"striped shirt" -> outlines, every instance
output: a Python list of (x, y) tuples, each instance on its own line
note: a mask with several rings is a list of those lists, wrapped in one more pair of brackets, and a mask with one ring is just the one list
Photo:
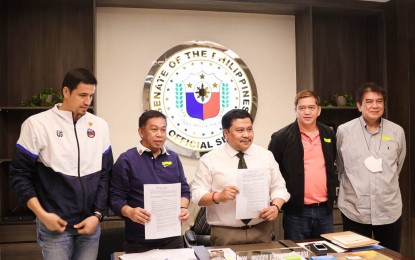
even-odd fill
[[(340, 126), (337, 131), (337, 145), (338, 157), (337, 161), (340, 184), (338, 203), (339, 208), (345, 216), (354, 221), (362, 224), (383, 225), (395, 222), (402, 215), (402, 203), (401, 194), (399, 186), (399, 174), (403, 165), (406, 153), (406, 144), (404, 131), (402, 127), (388, 120), (382, 118), (381, 123), (377, 131), (373, 133), (369, 132), (367, 125), (362, 117), (350, 121)], [(372, 172), (367, 169), (364, 162), (370, 155), (377, 159), (382, 159), (382, 170), (379, 172)]]

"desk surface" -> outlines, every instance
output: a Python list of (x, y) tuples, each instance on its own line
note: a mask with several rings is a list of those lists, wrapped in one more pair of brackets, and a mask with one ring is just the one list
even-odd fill
[[(234, 251), (237, 252), (241, 251), (258, 250), (262, 250), (276, 248), (281, 248), (285, 247), (278, 242), (273, 242), (271, 243), (252, 244), (238, 245), (234, 245), (219, 247), (214, 247), (217, 248), (226, 248), (226, 247), (230, 248)], [(378, 250), (378, 251), (383, 254), (394, 259), (401, 260), (399, 259), (405, 260), (409, 260), (413, 258), (411, 258), (403, 255), (398, 252), (394, 251), (390, 249), (385, 248)]]
[[(231, 245), (227, 246), (215, 247), (213, 248), (230, 248), (234, 251), (236, 252), (254, 250), (262, 250), (280, 248), (284, 248), (284, 246), (278, 242), (273, 242), (269, 243), (252, 244), (236, 245)], [(394, 259), (395, 260), (408, 260), (412, 259), (412, 258), (405, 256), (404, 256), (398, 252), (385, 248), (384, 249), (376, 250), (383, 254)], [(115, 251), (113, 260), (118, 260), (119, 258), (123, 253), (124, 252), (116, 252)]]

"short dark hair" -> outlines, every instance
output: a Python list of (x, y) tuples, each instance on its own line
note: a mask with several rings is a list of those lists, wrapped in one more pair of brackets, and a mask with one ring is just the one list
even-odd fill
[(298, 105), (298, 101), (303, 98), (312, 97), (314, 97), (316, 102), (317, 106), (320, 106), (320, 100), (319, 96), (313, 91), (311, 90), (302, 90), (298, 92), (295, 97), (294, 104), (296, 106)]
[(154, 110), (148, 110), (150, 111), (145, 111), (139, 118), (139, 128), (145, 127), (146, 124), (149, 119), (154, 118), (160, 117), (167, 121), (167, 120), (166, 116), (162, 113), (158, 111)]
[(369, 91), (381, 94), (384, 100), (385, 103), (386, 99), (386, 93), (385, 89), (381, 86), (373, 82), (365, 82), (357, 89), (356, 94), (356, 102), (360, 104), (362, 104), (362, 100), (365, 93)]
[(250, 113), (245, 110), (241, 109), (233, 109), (229, 111), (222, 117), (222, 129), (229, 129), (231, 126), (232, 122), (236, 119), (241, 119), (248, 118), (252, 121), (250, 122), (253, 123), (253, 119)]
[(64, 78), (62, 85), (62, 91), (64, 87), (68, 87), (71, 93), (76, 87), (77, 87), (79, 83), (97, 85), (97, 81), (94, 75), (88, 70), (84, 68), (77, 68), (67, 72)]

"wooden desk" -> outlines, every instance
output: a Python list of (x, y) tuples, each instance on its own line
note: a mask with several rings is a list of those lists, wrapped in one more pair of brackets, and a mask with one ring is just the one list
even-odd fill
[[(412, 260), (412, 258), (405, 256), (400, 253), (387, 248), (382, 249), (376, 250), (385, 255), (394, 259), (395, 260)], [(297, 243), (306, 242), (312, 242), (317, 240), (313, 239), (311, 240), (306, 240), (296, 241)]]
[(380, 250), (379, 251), (379, 252), (394, 259), (394, 260), (398, 259), (398, 260), (402, 259), (403, 260), (409, 260), (413, 259), (413, 258), (406, 256), (405, 256), (400, 253), (387, 248)]
[[(273, 242), (269, 243), (254, 244), (234, 245), (225, 246), (213, 247), (216, 248), (231, 248), (233, 251), (238, 252), (242, 251), (259, 250), (273, 249), (280, 248), (284, 248), (284, 246), (278, 242)], [(403, 255), (398, 252), (386, 248), (384, 249), (377, 250), (381, 253), (396, 260), (411, 260), (412, 258)], [(124, 252), (115, 252), (113, 255), (113, 260), (118, 260), (119, 258), (123, 253)]]

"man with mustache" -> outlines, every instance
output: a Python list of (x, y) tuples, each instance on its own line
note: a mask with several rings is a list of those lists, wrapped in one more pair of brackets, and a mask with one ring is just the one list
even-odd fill
[(400, 251), (400, 246), (402, 223), (402, 202), (399, 184), (399, 175), (403, 165), (406, 154), (405, 134), (402, 127), (382, 117), (385, 108), (386, 92), (382, 87), (374, 83), (369, 82), (362, 85), (356, 92), (356, 98), (357, 106), (362, 116), (339, 126), (337, 133), (338, 168), (340, 183), (338, 206), (342, 213), (343, 229), (353, 231), (369, 237), (373, 234), (375, 239), (380, 241), (380, 244), (396, 251)]
[[(225, 245), (271, 242), (272, 222), (278, 217), (281, 207), (291, 197), (286, 189), (284, 180), (280, 172), (277, 164), (271, 152), (252, 143), (254, 136), (252, 116), (246, 111), (241, 109), (232, 109), (222, 117), (222, 128), (226, 143), (204, 155), (200, 160), (192, 186), (192, 201), (196, 204), (207, 207), (207, 221), (211, 226), (211, 243), (216, 246)], [(261, 169), (265, 172), (267, 181), (269, 206), (265, 207), (259, 212), (257, 217), (245, 222), (236, 218), (236, 197), (240, 189), (236, 186), (238, 168)], [(241, 162), (240, 156), (244, 159), (244, 166), (239, 168)]]
[(273, 154), (287, 183), (287, 188), (291, 195), (290, 201), (284, 205), (283, 226), (285, 239), (296, 240), (314, 238), (319, 238), (321, 234), (333, 232), (333, 204), (336, 195), (335, 191), (337, 180), (334, 163), (336, 156), (336, 140), (334, 131), (329, 127), (316, 121), (321, 112), (320, 99), (316, 93), (310, 90), (302, 90), (295, 95), (294, 110), (296, 114), (296, 120), (292, 123), (273, 134), (268, 148)]

